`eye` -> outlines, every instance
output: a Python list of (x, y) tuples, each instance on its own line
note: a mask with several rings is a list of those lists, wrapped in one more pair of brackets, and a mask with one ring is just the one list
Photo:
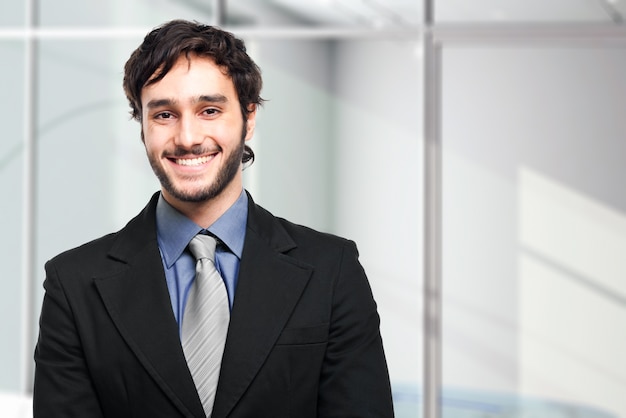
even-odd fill
[(218, 114), (219, 112), (219, 110), (214, 108), (208, 108), (204, 110), (203, 113), (208, 116), (214, 116)]
[(158, 112), (155, 116), (156, 119), (169, 119), (173, 118), (173, 114), (169, 112), (160, 112), (159, 114)]

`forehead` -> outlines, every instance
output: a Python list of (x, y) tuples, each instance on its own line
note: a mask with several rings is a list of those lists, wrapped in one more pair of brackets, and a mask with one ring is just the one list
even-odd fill
[[(211, 58), (194, 55), (182, 55), (162, 79), (142, 87), (141, 98), (143, 104), (148, 97), (161, 96), (174, 99), (182, 100), (186, 97), (196, 97), (200, 95), (209, 95), (220, 94), (230, 99), (238, 102), (236, 91), (232, 78), (228, 75), (226, 69), (217, 65)], [(152, 75), (151, 80), (161, 74), (159, 69)]]

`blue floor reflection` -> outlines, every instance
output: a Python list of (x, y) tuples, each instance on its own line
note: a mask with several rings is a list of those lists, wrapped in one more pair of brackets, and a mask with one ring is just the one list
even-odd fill
[[(582, 404), (567, 403), (545, 399), (494, 392), (487, 392), (459, 389), (444, 389), (442, 396), (442, 418), (619, 418), (615, 415), (601, 409)], [(394, 405), (396, 418), (422, 418), (421, 389), (416, 385), (404, 384), (393, 384)]]

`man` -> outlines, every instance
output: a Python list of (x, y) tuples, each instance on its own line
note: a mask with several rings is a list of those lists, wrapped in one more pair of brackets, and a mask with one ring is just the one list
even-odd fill
[[(242, 167), (255, 157), (245, 142), (252, 138), (262, 82), (259, 69), (249, 57), (242, 42), (220, 29), (184, 21), (172, 21), (150, 32), (125, 65), (124, 87), (134, 116), (141, 124), (141, 136), (151, 165), (162, 186), (140, 214), (119, 231), (59, 255), (46, 264), (45, 294), (40, 321), (40, 334), (35, 354), (34, 417), (274, 417), (393, 417), (389, 380), (379, 329), (379, 316), (353, 242), (289, 223), (258, 207), (242, 186)], [(216, 248), (216, 255), (197, 256), (197, 248)], [(216, 284), (212, 292), (205, 292), (203, 283)], [(203, 317), (206, 306), (215, 309)]]

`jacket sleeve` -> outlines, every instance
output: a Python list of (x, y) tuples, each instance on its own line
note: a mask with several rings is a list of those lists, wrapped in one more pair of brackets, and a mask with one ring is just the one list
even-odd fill
[(103, 416), (97, 396), (86, 363), (70, 304), (53, 263), (46, 263), (46, 279), (44, 283), (45, 293), (41, 312), (39, 337), (34, 356), (36, 365), (34, 382), (33, 403), (34, 418), (54, 418), (58, 417), (69, 418), (97, 418)]
[(380, 322), (375, 302), (365, 273), (358, 260), (358, 252), (354, 243), (349, 240), (344, 247), (340, 268), (333, 293), (332, 310), (328, 344), (322, 368), (319, 390), (318, 406), (319, 416), (324, 418), (339, 417), (343, 418), (356, 417), (362, 418), (371, 417), (381, 418), (394, 417), (389, 377), (379, 327)]

